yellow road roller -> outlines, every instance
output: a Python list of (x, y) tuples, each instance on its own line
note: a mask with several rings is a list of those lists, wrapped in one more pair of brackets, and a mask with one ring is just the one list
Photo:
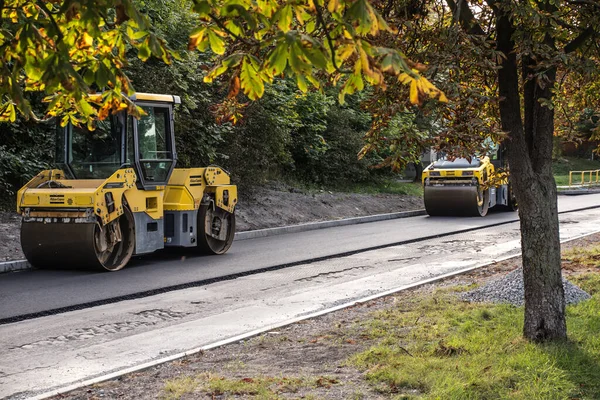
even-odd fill
[(517, 204), (509, 185), (507, 175), (498, 180), (494, 174), (498, 168), (505, 168), (503, 152), (498, 151), (491, 157), (474, 157), (470, 159), (460, 158), (450, 159), (442, 158), (429, 165), (423, 172), (422, 179), (424, 190), (424, 202), (427, 213), (431, 216), (485, 216), (490, 208), (500, 206), (510, 210), (516, 210)]
[(216, 166), (180, 169), (175, 167), (177, 158), (174, 138), (173, 107), (181, 101), (178, 96), (138, 93), (130, 99), (145, 112), (138, 120), (123, 111), (98, 122), (94, 130), (71, 125), (57, 128), (57, 169), (42, 171), (17, 192), (17, 211), (22, 215), (21, 244), (27, 260), (36, 268), (68, 268), (116, 271), (124, 267), (133, 255), (147, 254), (169, 246), (185, 247), (202, 253), (223, 254), (231, 247), (235, 231), (235, 209), (237, 202), (237, 187), (231, 184), (229, 173)]

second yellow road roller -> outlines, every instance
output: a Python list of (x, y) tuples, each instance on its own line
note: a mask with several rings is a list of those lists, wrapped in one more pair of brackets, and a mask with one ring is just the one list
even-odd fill
[(231, 184), (228, 172), (216, 166), (200, 168), (175, 168), (177, 159), (174, 134), (173, 107), (181, 101), (178, 96), (138, 93), (130, 99), (144, 111), (138, 120), (123, 111), (98, 122), (94, 131), (70, 124), (57, 130), (57, 169), (42, 171), (17, 192), (17, 210), (22, 216), (21, 244), (27, 260), (36, 268), (68, 268), (116, 271), (124, 267), (133, 255), (147, 254), (166, 247), (177, 246), (208, 254), (223, 254), (231, 247), (235, 231), (235, 209), (238, 199), (236, 186)]
[(504, 152), (499, 150), (489, 157), (457, 158), (453, 159), (441, 158), (424, 169), (422, 177), (424, 192), (424, 202), (427, 213), (431, 216), (485, 216), (490, 208), (500, 206), (509, 210), (517, 210), (517, 204), (508, 181), (506, 173), (500, 180), (495, 174), (501, 168), (506, 170)]

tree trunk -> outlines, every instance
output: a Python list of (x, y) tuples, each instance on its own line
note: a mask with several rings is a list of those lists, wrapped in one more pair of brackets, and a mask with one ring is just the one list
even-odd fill
[(552, 173), (552, 141), (554, 126), (554, 111), (537, 101), (543, 99), (551, 100), (552, 96), (550, 89), (554, 86), (556, 71), (550, 68), (546, 73), (548, 79), (542, 88), (532, 77), (533, 61), (527, 57), (522, 58), (523, 67), (525, 123), (521, 117), (518, 68), (513, 39), (514, 27), (505, 11), (497, 9), (497, 48), (506, 55), (498, 74), (501, 122), (503, 128), (510, 135), (507, 141), (508, 157), (511, 174), (510, 178), (519, 207), (525, 293), (525, 313), (524, 336), (530, 340), (541, 341), (566, 338), (565, 305), (561, 274), (559, 233), (555, 182)]

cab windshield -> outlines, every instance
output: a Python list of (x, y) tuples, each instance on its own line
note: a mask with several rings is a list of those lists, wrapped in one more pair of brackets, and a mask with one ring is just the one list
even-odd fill
[(118, 116), (112, 116), (102, 121), (97, 121), (95, 130), (88, 130), (85, 126), (79, 127), (69, 125), (67, 152), (67, 161), (76, 179), (105, 179), (111, 176), (122, 164), (122, 146), (123, 126)]

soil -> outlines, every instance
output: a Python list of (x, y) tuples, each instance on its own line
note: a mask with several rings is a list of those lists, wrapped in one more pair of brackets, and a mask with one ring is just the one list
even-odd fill
[[(241, 198), (236, 210), (236, 228), (237, 232), (313, 222), (420, 209), (424, 208), (422, 198), (417, 196), (390, 194), (368, 194), (344, 193), (325, 191), (311, 192), (280, 184), (273, 184), (269, 186), (255, 189), (250, 193)], [(14, 213), (0, 211), (0, 262), (20, 259), (24, 258), (19, 240), (20, 218)]]
[[(259, 398), (362, 399), (378, 399), (389, 398), (367, 383), (362, 372), (346, 363), (349, 357), (375, 344), (375, 340), (365, 335), (357, 323), (370, 317), (373, 312), (392, 308), (407, 301), (417, 293), (431, 293), (438, 288), (485, 283), (519, 267), (521, 263), (520, 258), (514, 258), (438, 282), (375, 300), (309, 320), (304, 321), (233, 344), (217, 348), (105, 382), (79, 389), (51, 399), (142, 399), (165, 398), (198, 399), (248, 399), (257, 398), (256, 394), (242, 391), (224, 393), (198, 385), (186, 386), (184, 378), (205, 382), (210, 379), (236, 383), (253, 382), (268, 377), (273, 380), (271, 396)], [(600, 233), (562, 245), (564, 249), (600, 243)], [(565, 277), (595, 270), (575, 263), (563, 263)], [(311, 383), (289, 388), (284, 383), (311, 376)], [(165, 388), (174, 386), (186, 390), (171, 392)]]
[(236, 210), (236, 219), (237, 231), (244, 231), (299, 224), (309, 222), (330, 220), (420, 209), (424, 208), (422, 197), (392, 194), (371, 194), (343, 193), (326, 191), (310, 192), (279, 184), (258, 189), (246, 196), (241, 198)]
[(21, 249), (20, 240), (20, 217), (16, 213), (4, 212), (0, 212), (0, 262), (12, 260), (23, 259), (24, 257)]

